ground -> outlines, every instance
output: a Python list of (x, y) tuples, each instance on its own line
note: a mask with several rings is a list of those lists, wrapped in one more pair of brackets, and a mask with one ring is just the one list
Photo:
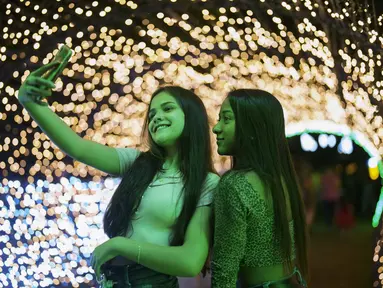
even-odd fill
[(353, 230), (343, 233), (333, 229), (327, 229), (322, 225), (318, 225), (314, 227), (311, 239), (311, 249), (312, 253), (311, 268), (312, 279), (310, 288), (343, 288), (367, 288), (372, 287), (373, 263), (373, 229), (370, 223), (366, 222), (357, 225)]

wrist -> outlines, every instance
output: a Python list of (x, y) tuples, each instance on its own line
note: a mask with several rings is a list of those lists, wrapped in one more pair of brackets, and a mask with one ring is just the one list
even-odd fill
[[(33, 97), (27, 96), (19, 96), (18, 99), (19, 103), (26, 108), (27, 108), (27, 106), (36, 104), (42, 106), (48, 106), (48, 104), (47, 102), (35, 99)], [(32, 103), (34, 104), (29, 104)]]
[(111, 249), (115, 255), (123, 256), (124, 258), (137, 262), (139, 255), (137, 254), (141, 254), (139, 246), (137, 242), (125, 237), (119, 236), (114, 238), (113, 237), (112, 245)]
[(18, 97), (18, 101), (23, 105), (29, 102), (33, 102), (33, 101), (29, 96), (23, 95), (19, 95)]

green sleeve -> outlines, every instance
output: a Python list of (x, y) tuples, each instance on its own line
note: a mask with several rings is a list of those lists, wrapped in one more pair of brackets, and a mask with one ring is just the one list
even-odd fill
[(140, 151), (136, 149), (130, 148), (115, 148), (116, 151), (118, 155), (120, 168), (120, 171), (121, 177), (126, 171), (134, 162), (139, 156), (140, 155)]
[(209, 173), (207, 177), (206, 178), (202, 191), (201, 196), (197, 205), (197, 207), (208, 206), (212, 204), (214, 191), (216, 189), (219, 182), (220, 178), (219, 176), (213, 173)]
[(212, 268), (212, 287), (223, 288), (235, 288), (240, 267), (240, 263), (243, 258), (245, 251), (247, 223), (247, 208), (240, 194), (247, 192), (241, 190), (235, 181), (231, 180), (235, 178), (229, 176), (222, 179), (214, 196), (214, 212), (215, 218), (214, 241)]

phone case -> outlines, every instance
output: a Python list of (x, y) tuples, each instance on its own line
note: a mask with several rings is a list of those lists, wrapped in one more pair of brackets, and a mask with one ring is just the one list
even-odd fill
[(58, 52), (54, 58), (51, 62), (60, 62), (59, 66), (52, 71), (52, 70), (47, 72), (44, 76), (44, 78), (53, 82), (57, 79), (64, 69), (68, 63), (72, 55), (72, 51), (68, 46), (64, 45), (63, 45)]

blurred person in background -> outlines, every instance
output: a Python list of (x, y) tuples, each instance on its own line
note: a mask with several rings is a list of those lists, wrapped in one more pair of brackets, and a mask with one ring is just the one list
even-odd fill
[(329, 226), (333, 225), (335, 210), (341, 196), (341, 183), (340, 178), (336, 170), (336, 166), (332, 167), (328, 167), (322, 176), (321, 183), (321, 197), (323, 206), (323, 210), (325, 223)]
[(353, 227), (354, 227), (355, 224), (354, 209), (353, 205), (349, 202), (345, 196), (342, 196), (337, 206), (335, 216), (335, 221), (338, 228), (342, 231), (348, 230)]

